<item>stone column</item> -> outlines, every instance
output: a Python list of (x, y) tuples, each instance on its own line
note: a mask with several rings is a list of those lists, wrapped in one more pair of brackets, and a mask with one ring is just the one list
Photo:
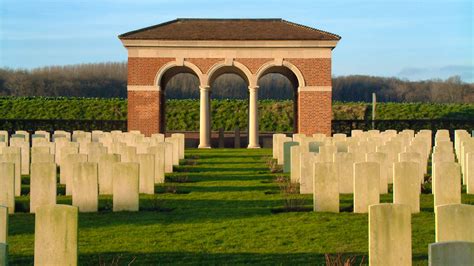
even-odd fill
[(258, 90), (258, 86), (252, 87), (249, 86), (249, 124), (248, 131), (249, 141), (248, 148), (260, 148), (259, 142), (258, 123)]
[(200, 89), (200, 143), (198, 147), (199, 148), (210, 148), (210, 107), (209, 90), (209, 86), (201, 86)]

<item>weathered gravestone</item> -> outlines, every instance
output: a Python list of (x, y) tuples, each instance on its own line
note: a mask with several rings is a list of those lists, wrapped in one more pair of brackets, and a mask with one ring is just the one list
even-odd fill
[(344, 194), (348, 194), (353, 193), (354, 186), (353, 183), (354, 179), (353, 178), (353, 171), (354, 157), (352, 153), (334, 153), (334, 161), (336, 165), (338, 174), (339, 184), (339, 193)]
[(455, 241), (465, 241), (474, 242), (474, 205), (462, 204), (448, 204), (435, 207), (435, 226), (436, 242)]
[(21, 194), (21, 163), (20, 154), (18, 153), (3, 153), (5, 154), (0, 154), (0, 162), (9, 163), (13, 163), (14, 165), (14, 175), (15, 179), (14, 183), (15, 189), (15, 196), (20, 196)]
[(393, 200), (394, 204), (404, 204), (410, 206), (412, 213), (419, 213), (420, 209), (420, 185), (418, 181), (418, 171), (419, 167), (418, 163), (414, 162), (400, 162), (394, 164), (394, 171)]
[[(165, 182), (165, 178), (166, 160), (164, 151), (166, 150), (166, 145), (171, 144), (167, 143), (158, 143), (157, 146), (153, 146), (148, 148), (148, 153), (153, 154), (154, 156), (154, 183), (163, 183)], [(173, 162), (169, 161), (169, 165), (172, 169), (172, 163)]]
[(5, 243), (0, 243), (0, 266), (7, 266), (8, 264), (8, 245)]
[(87, 162), (87, 155), (85, 154), (69, 154), (67, 155), (66, 155), (62, 163), (62, 165), (60, 171), (63, 172), (64, 170), (64, 175), (66, 187), (66, 195), (72, 195), (73, 185), (73, 168), (75, 164), (79, 163), (83, 163)]
[(465, 177), (466, 181), (467, 194), (474, 194), (474, 152), (469, 152), (471, 153), (467, 153), (466, 158), (466, 170), (465, 174), (466, 178)]
[(2, 188), (0, 191), (0, 205), (8, 207), (8, 212), (12, 214), (15, 212), (15, 176), (14, 174), (15, 168), (13, 163), (8, 163), (0, 162), (0, 188)]
[(273, 134), (272, 137), (272, 157), (275, 159), (279, 158), (278, 157), (278, 146), (280, 142), (279, 143), (279, 138), (284, 137), (286, 136), (283, 134)]
[(117, 163), (114, 167), (113, 174), (114, 178), (113, 183), (113, 212), (122, 211), (139, 211), (139, 163)]
[(57, 188), (56, 163), (32, 163), (31, 167), (30, 188), (30, 213), (35, 213), (35, 211), (38, 206), (49, 205), (55, 205), (56, 203)]
[(320, 163), (314, 163), (313, 177), (313, 191), (314, 211), (319, 212), (332, 212), (339, 213), (339, 193), (337, 169), (336, 164), (331, 162), (322, 162)]
[(98, 166), (98, 178), (99, 194), (102, 195), (106, 194), (110, 196), (113, 192), (113, 170), (115, 163), (120, 162), (120, 154), (103, 154), (99, 157)]
[(290, 179), (292, 183), (298, 183), (300, 179), (300, 160), (301, 146), (297, 145), (290, 147), (291, 159)]
[(77, 265), (78, 245), (78, 208), (73, 206), (63, 205), (48, 205), (37, 208), (35, 217), (34, 260), (34, 265)]
[(388, 192), (388, 162), (387, 164), (388, 159), (386, 154), (381, 152), (372, 152), (364, 154), (366, 155), (366, 161), (369, 162), (373, 162), (379, 164), (380, 174), (380, 189), (380, 194), (387, 194)]
[(428, 262), (430, 266), (436, 266), (459, 265), (474, 265), (474, 242), (458, 241), (451, 241), (445, 242), (433, 243), (429, 245)]
[(380, 195), (379, 191), (380, 185), (380, 167), (378, 163), (370, 162), (363, 162), (359, 163), (354, 163), (354, 200), (354, 213), (367, 213), (369, 205), (377, 204), (379, 203)]
[(423, 167), (423, 159), (421, 153), (415, 152), (404, 152), (398, 154), (398, 161), (401, 162), (414, 162), (418, 164), (418, 175), (419, 182), (421, 185), (424, 181), (424, 171), (422, 167)]
[(461, 203), (461, 185), (460, 168), (457, 163), (449, 162), (442, 162), (435, 165), (434, 175), (433, 182), (434, 206), (449, 204), (457, 204)]
[(74, 164), (73, 169), (73, 176), (72, 201), (72, 205), (78, 207), (80, 212), (98, 212), (98, 168), (97, 163), (90, 163), (84, 162)]
[(395, 204), (386, 204), (377, 204), (369, 206), (369, 265), (375, 266), (379, 265), (384, 266), (412, 265), (411, 220), (411, 213), (409, 205)]
[(300, 155), (300, 194), (312, 194), (313, 192), (313, 174), (314, 166), (313, 166), (315, 162), (318, 162), (318, 156), (315, 154), (310, 152), (306, 153), (307, 152), (302, 152)]
[(155, 174), (155, 156), (152, 154), (138, 154), (139, 172), (139, 193), (150, 194), (154, 194)]
[(8, 234), (8, 218), (9, 220), (8, 213), (8, 207), (0, 205), (0, 243), (9, 243), (7, 242)]
[(283, 144), (284, 161), (283, 162), (283, 172), (285, 173), (289, 173), (291, 169), (291, 147), (294, 146), (299, 145), (299, 143), (298, 142), (288, 141)]

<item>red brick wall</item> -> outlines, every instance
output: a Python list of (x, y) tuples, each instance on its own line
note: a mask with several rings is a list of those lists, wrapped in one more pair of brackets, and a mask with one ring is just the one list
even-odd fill
[(144, 58), (128, 57), (128, 85), (155, 85), (154, 82), (156, 76), (160, 68), (167, 63), (176, 60), (173, 58)]
[(300, 70), (304, 77), (307, 86), (331, 86), (332, 81), (331, 78), (331, 58), (312, 58), (304, 59), (292, 58), (290, 59), (284, 59), (294, 65)]
[(187, 58), (186, 61), (188, 61), (196, 65), (203, 73), (207, 73), (212, 66), (217, 63), (224, 60), (224, 58)]
[[(303, 91), (298, 93), (295, 104), (299, 105), (295, 109), (295, 131), (301, 133), (307, 134), (320, 133), (331, 134), (332, 105), (331, 101), (332, 97), (332, 92), (307, 91)], [(164, 97), (157, 91), (128, 91), (128, 130), (139, 130), (148, 136), (154, 133), (163, 132), (164, 128)], [(291, 58), (286, 60), (293, 64), (300, 70), (304, 77), (307, 86), (331, 86), (331, 58), (317, 58), (309, 59)], [(130, 57), (128, 63), (128, 85), (154, 85), (154, 81), (157, 73), (162, 66), (167, 63), (176, 59), (172, 58), (138, 58)], [(237, 58), (236, 61), (241, 63), (248, 67), (251, 72), (255, 74), (258, 69), (265, 63), (272, 60), (267, 58)], [(203, 73), (207, 73), (214, 64), (225, 59), (213, 58), (191, 58), (186, 60), (191, 62), (200, 68)]]
[(151, 134), (161, 132), (162, 122), (160, 104), (161, 96), (159, 91), (128, 91), (128, 130), (139, 130), (147, 136), (150, 136)]
[(306, 91), (300, 91), (298, 97), (299, 104), (298, 113), (299, 125), (298, 127), (299, 133), (307, 134), (308, 135), (316, 133), (323, 133), (330, 137), (331, 131), (332, 107), (332, 92)]
[(236, 58), (235, 61), (239, 62), (246, 66), (253, 74), (257, 74), (256, 73), (261, 66), (270, 61), (273, 61), (273, 59), (269, 58)]

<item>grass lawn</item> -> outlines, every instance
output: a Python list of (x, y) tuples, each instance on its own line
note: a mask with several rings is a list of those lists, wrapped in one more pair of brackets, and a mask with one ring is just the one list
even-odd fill
[[(140, 212), (111, 213), (112, 201), (111, 196), (100, 196), (100, 213), (79, 213), (79, 264), (84, 265), (110, 264), (114, 260), (126, 265), (133, 260), (133, 265), (146, 264), (242, 264), (246, 263), (267, 264), (325, 264), (325, 254), (355, 255), (360, 262), (363, 256), (367, 263), (368, 235), (368, 215), (351, 213), (352, 195), (341, 195), (341, 214), (315, 213), (310, 211), (290, 212), (281, 212), (287, 197), (280, 189), (281, 184), (275, 181), (277, 174), (271, 174), (266, 162), (271, 156), (271, 149), (222, 149), (200, 150), (186, 150), (186, 158), (173, 174), (167, 176), (168, 183), (156, 186), (157, 195), (140, 195)], [(17, 213), (10, 217), (9, 236), (10, 261), (12, 265), (32, 264), (34, 251), (34, 215), (26, 213)], [(435, 241), (435, 230), (433, 208), (433, 198), (431, 194), (422, 194), (421, 199), (422, 212), (412, 216), (412, 245), (414, 265), (427, 264), (428, 244)], [(304, 210), (312, 209), (312, 195), (292, 195), (292, 199), (304, 199)], [(17, 197), (17, 210), (28, 211), (28, 196)], [(463, 203), (474, 204), (474, 195), (462, 195)], [(59, 196), (58, 203), (71, 204), (71, 197)], [(382, 202), (392, 202), (392, 194), (381, 196)], [(22, 189), (26, 195), (30, 189), (26, 177)], [(60, 186), (57, 192), (64, 193), (64, 187)]]

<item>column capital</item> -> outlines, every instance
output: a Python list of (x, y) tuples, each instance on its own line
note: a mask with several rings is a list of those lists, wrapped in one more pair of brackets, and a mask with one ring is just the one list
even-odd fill
[(259, 89), (259, 86), (248, 86), (248, 89), (251, 90), (255, 90)]
[(203, 91), (209, 91), (210, 90), (210, 86), (199, 86), (199, 89)]

